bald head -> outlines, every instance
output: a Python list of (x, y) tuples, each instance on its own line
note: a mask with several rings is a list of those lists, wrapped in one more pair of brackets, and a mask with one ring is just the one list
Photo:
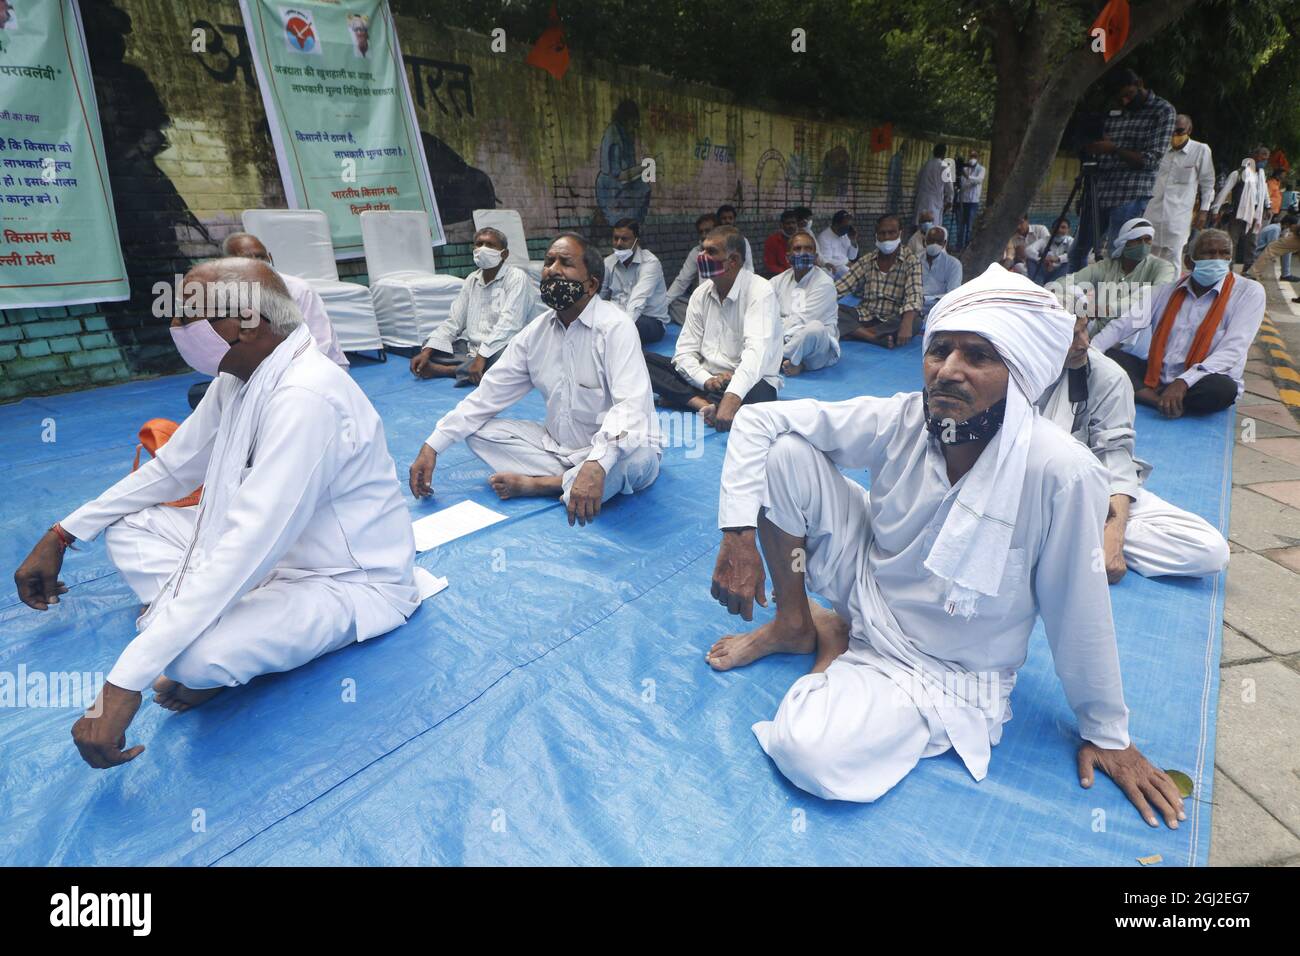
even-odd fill
[(1189, 134), (1191, 133), (1193, 126), (1192, 120), (1189, 115), (1180, 113), (1176, 115), (1175, 125), (1176, 127), (1175, 132), (1184, 131)]
[(253, 259), (271, 263), (272, 259), (264, 244), (253, 234), (245, 232), (235, 232), (226, 237), (221, 246), (223, 256), (228, 257)]

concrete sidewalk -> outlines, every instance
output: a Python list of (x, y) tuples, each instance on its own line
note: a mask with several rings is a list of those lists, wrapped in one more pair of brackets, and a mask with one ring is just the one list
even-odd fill
[(1300, 308), (1287, 300), (1297, 293), (1270, 278), (1264, 283), (1268, 293), (1268, 314), (1247, 366), (1246, 393), (1238, 403), (1229, 537), (1232, 554), (1227, 576), (1215, 766), (1211, 865), (1300, 865), (1300, 371)]

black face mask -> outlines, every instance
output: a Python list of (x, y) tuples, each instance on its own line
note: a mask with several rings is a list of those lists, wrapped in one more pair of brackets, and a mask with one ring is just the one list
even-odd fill
[(962, 444), (973, 441), (989, 440), (995, 435), (1003, 422), (1006, 406), (1006, 399), (1001, 400), (986, 410), (963, 422), (953, 424), (950, 419), (933, 417), (929, 411), (928, 388), (923, 393), (923, 406), (926, 418), (926, 429), (943, 443), (950, 444)]
[(540, 282), (540, 296), (544, 304), (558, 312), (568, 310), (583, 297), (585, 291), (583, 282), (560, 276), (548, 276)]

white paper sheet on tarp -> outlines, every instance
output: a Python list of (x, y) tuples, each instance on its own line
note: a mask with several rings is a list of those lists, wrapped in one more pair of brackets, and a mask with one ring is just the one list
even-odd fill
[(428, 598), (437, 594), (446, 589), (448, 585), (447, 577), (438, 577), (421, 567), (415, 566), (413, 570), (419, 594), (419, 601), (422, 602)]
[(413, 521), (412, 528), (415, 539), (416, 550), (420, 552), (426, 551), (504, 520), (507, 516), (468, 500)]

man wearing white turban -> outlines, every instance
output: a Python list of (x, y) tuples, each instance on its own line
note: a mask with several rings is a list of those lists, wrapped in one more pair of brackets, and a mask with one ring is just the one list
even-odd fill
[(1155, 230), (1151, 222), (1139, 217), (1125, 221), (1111, 243), (1111, 257), (1099, 260), (1064, 279), (1065, 302), (1080, 301), (1086, 304), (1085, 308), (1076, 308), (1075, 313), (1085, 311), (1091, 321), (1090, 332), (1095, 334), (1111, 322), (1150, 299), (1153, 289), (1173, 281), (1178, 276), (1174, 264), (1151, 253)]
[[(987, 774), (991, 751), (1010, 715), (1009, 696), (1036, 618), (1042, 617), (1055, 665), (1084, 739), (1076, 761), (1081, 785), (1091, 787), (1096, 767), (1112, 777), (1151, 825), (1185, 819), (1177, 787), (1130, 743), (1105, 571), (1098, 561), (1108, 488), (1106, 472), (1087, 450), (1059, 429), (1043, 425), (1031, 404), (1058, 377), (1072, 338), (1073, 322), (1047, 290), (994, 264), (982, 276), (948, 294), (933, 309), (924, 335), (924, 392), (830, 403), (806, 400), (748, 406), (735, 417), (722, 476), (719, 523), (723, 533), (711, 593), (731, 611), (751, 621), (754, 600), (765, 607), (763, 549), (777, 607), (774, 620), (750, 633), (723, 637), (706, 655), (711, 666), (723, 671), (773, 652), (816, 652), (813, 670), (790, 687), (774, 719), (753, 726), (761, 745), (784, 774), (800, 788), (828, 799), (873, 802), (899, 782), (920, 759), (954, 749), (977, 781)], [(837, 467), (869, 470), (871, 492), (846, 478)], [(835, 612), (808, 603), (807, 589), (827, 599)]]

